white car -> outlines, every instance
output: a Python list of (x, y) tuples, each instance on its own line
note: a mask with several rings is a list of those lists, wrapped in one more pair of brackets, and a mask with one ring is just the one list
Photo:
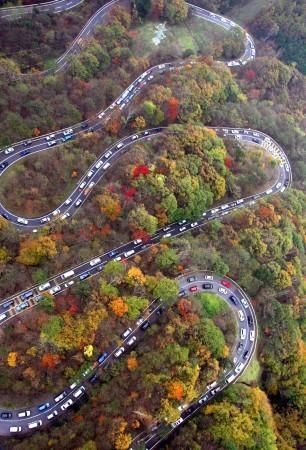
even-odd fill
[(171, 424), (171, 427), (174, 428), (181, 424), (183, 422), (183, 418), (180, 417), (179, 419)]
[(42, 218), (40, 222), (43, 223), (50, 222), (51, 218), (50, 220), (50, 217), (46, 217)]
[(39, 420), (28, 424), (28, 428), (31, 429), (37, 428), (42, 425), (42, 420)]
[(186, 230), (186, 226), (183, 226), (179, 228), (179, 231), (182, 232)]
[(103, 112), (99, 114), (98, 117), (100, 120), (105, 114), (105, 112)]
[(219, 287), (218, 290), (219, 292), (225, 295), (227, 294), (227, 290), (225, 288), (221, 287)]
[(13, 152), (14, 150), (14, 148), (12, 147), (7, 148), (4, 152), (5, 154), (9, 154)]
[(212, 275), (205, 275), (204, 278), (206, 280), (211, 280), (212, 281), (214, 279)]
[(72, 201), (71, 197), (70, 199), (69, 197), (65, 202), (64, 204), (67, 205), (69, 205)]
[(245, 328), (241, 328), (241, 330), (240, 334), (241, 340), (245, 340), (246, 336), (246, 330)]
[(85, 388), (86, 387), (82, 386), (74, 393), (73, 392), (73, 396), (76, 398), (80, 397), (85, 392)]
[(78, 207), (82, 204), (82, 199), (78, 199), (75, 203), (76, 204), (73, 206)]
[(66, 130), (63, 132), (64, 137), (65, 136), (69, 136), (67, 135), (73, 134), (73, 129), (71, 128)]
[(137, 245), (142, 243), (142, 239), (137, 239), (133, 241), (134, 245)]
[(136, 336), (133, 336), (132, 338), (127, 341), (127, 345), (131, 346), (132, 345), (136, 342), (137, 339)]
[(60, 286), (56, 286), (52, 288), (49, 290), (50, 295), (51, 294), (52, 295), (60, 291), (61, 289), (61, 287)]
[(67, 402), (64, 403), (61, 407), (62, 410), (64, 411), (68, 408), (73, 404), (73, 400), (72, 399), (68, 399)]
[(134, 140), (138, 139), (139, 136), (136, 134), (132, 136), (132, 140)]
[(239, 318), (240, 321), (244, 321), (245, 317), (242, 310), (238, 310), (238, 314)]
[(115, 357), (118, 358), (122, 355), (125, 349), (123, 348), (125, 347), (120, 347), (114, 354)]
[(191, 225), (191, 229), (192, 228), (196, 227), (198, 224), (198, 222), (194, 222), (192, 223), (191, 223), (190, 227)]
[(12, 433), (21, 432), (22, 430), (22, 429), (20, 426), (16, 427), (18, 426), (14, 426), (10, 427), (9, 431)]
[(73, 285), (74, 284), (74, 280), (72, 280), (68, 282), (63, 285), (67, 288)]
[(53, 213), (53, 216), (58, 216), (56, 215), (60, 214), (60, 209), (56, 209), (58, 210), (53, 211), (52, 215)]
[(93, 174), (94, 173), (91, 169), (87, 174), (87, 177), (90, 178)]
[(49, 141), (47, 145), (50, 147), (55, 145), (56, 144), (56, 140), (51, 140), (53, 141)]
[(55, 409), (52, 413), (47, 416), (47, 419), (50, 420), (54, 418), (54, 417), (58, 415), (58, 413)]
[(46, 283), (41, 284), (38, 288), (39, 291), (43, 291), (51, 287), (50, 282), (46, 282)]
[(241, 301), (241, 302), (245, 308), (249, 308), (249, 305), (247, 301), (243, 296), (240, 301)]
[(66, 213), (61, 216), (61, 220), (66, 220), (70, 215), (70, 213), (68, 212)]
[(28, 220), (23, 218), (17, 218), (17, 222), (22, 224), (27, 225), (28, 224)]
[(31, 415), (31, 411), (29, 410), (24, 411), (20, 412), (17, 414), (19, 418), (29, 417)]
[(250, 341), (254, 341), (255, 339), (255, 330), (250, 330), (250, 337), (249, 335)]
[(107, 151), (109, 152), (106, 152), (104, 156), (106, 159), (110, 157), (112, 155), (112, 151)]
[(96, 165), (95, 166), (96, 169), (98, 169), (102, 166), (103, 162), (104, 161), (98, 161)]
[(44, 138), (48, 141), (54, 139), (55, 135), (56, 134), (51, 134), (45, 137), (47, 138)]
[(129, 336), (132, 332), (132, 328), (130, 328), (126, 329), (121, 335), (121, 338), (124, 339)]

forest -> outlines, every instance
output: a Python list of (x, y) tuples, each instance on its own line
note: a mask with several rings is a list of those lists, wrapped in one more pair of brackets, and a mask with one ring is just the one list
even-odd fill
[[(188, 270), (207, 269), (232, 278), (250, 295), (259, 323), (259, 339), (254, 365), (232, 386), (206, 406), (163, 445), (162, 449), (197, 449), (226, 450), (302, 450), (305, 440), (305, 232), (305, 140), (306, 87), (303, 48), (305, 7), (304, 2), (275, 1), (275, 5), (250, 20), (249, 29), (257, 37), (258, 58), (235, 71), (215, 61), (240, 54), (242, 39), (228, 35), (212, 46), (212, 54), (184, 53), (185, 68), (157, 76), (123, 111), (117, 111), (101, 132), (85, 134), (74, 142), (28, 158), (12, 167), (1, 179), (0, 198), (9, 209), (29, 217), (48, 212), (66, 198), (85, 171), (108, 146), (120, 138), (156, 125), (168, 127), (164, 135), (132, 146), (93, 190), (87, 201), (71, 221), (55, 222), (34, 234), (20, 233), (2, 217), (0, 221), (1, 299), (47, 278), (131, 239), (146, 239), (159, 228), (183, 218), (196, 219), (205, 209), (264, 189), (277, 174), (277, 162), (256, 147), (218, 137), (208, 126), (241, 126), (264, 131), (282, 146), (291, 162), (294, 184), (290, 190), (213, 221), (201, 229), (158, 244), (126, 263), (110, 262), (99, 276), (75, 285), (59, 297), (46, 296), (40, 305), (0, 329), (0, 403), (8, 407), (30, 404), (34, 391), (42, 400), (48, 392), (57, 392), (80, 376), (104, 349), (118, 341), (120, 333), (135, 322), (154, 297), (164, 297), (167, 308), (130, 354), (102, 372), (87, 399), (53, 426), (22, 440), (3, 439), (3, 448), (18, 450), (54, 448), (86, 450), (128, 450), (134, 436), (158, 422), (177, 420), (179, 404), (190, 402), (231, 363), (230, 354), (236, 332), (234, 320), (225, 305), (214, 296), (177, 299), (178, 289), (175, 278)], [(116, 7), (85, 45), (81, 55), (73, 58), (66, 72), (43, 76), (37, 71), (52, 66), (101, 2), (94, 0), (61, 15), (34, 15), (34, 27), (29, 29), (30, 19), (14, 22), (1, 28), (0, 125), (2, 146), (71, 125), (104, 109), (142, 72), (152, 65), (167, 61), (171, 56), (161, 50), (142, 58), (136, 54), (135, 43), (140, 25), (164, 21), (174, 27), (190, 20), (183, 0), (135, 1), (135, 9)], [(230, 16), (232, 8), (248, 6), (248, 0), (201, 0), (197, 4)], [(27, 40), (21, 38), (28, 28)]]

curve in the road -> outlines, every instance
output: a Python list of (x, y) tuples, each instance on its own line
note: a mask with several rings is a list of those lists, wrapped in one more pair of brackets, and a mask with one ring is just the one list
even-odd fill
[[(290, 164), (284, 151), (271, 137), (259, 131), (241, 128), (223, 128), (214, 128), (218, 136), (232, 138), (258, 145), (270, 152), (280, 160), (278, 179), (268, 190), (204, 211), (201, 218), (193, 222), (182, 221), (171, 224), (159, 230), (146, 242), (139, 240), (132, 241), (53, 277), (42, 285), (33, 287), (8, 298), (0, 304), (0, 323), (3, 324), (12, 318), (34, 306), (42, 299), (42, 294), (47, 291), (55, 295), (69, 287), (76, 281), (90, 277), (102, 271), (105, 264), (112, 259), (118, 260), (127, 259), (143, 251), (162, 240), (173, 237), (202, 226), (209, 221), (223, 216), (238, 208), (251, 205), (264, 196), (281, 192), (291, 185), (292, 179)], [(73, 384), (44, 404), (23, 410), (9, 411), (0, 410), (0, 434), (12, 436), (32, 432), (49, 423), (76, 403), (84, 394), (95, 378), (95, 371), (107, 364), (110, 360), (119, 358), (126, 350), (124, 345), (109, 352), (103, 352), (95, 363), (82, 374), (82, 380)], [(156, 75), (184, 66), (186, 62), (161, 64), (151, 68), (139, 76), (106, 110), (99, 113), (94, 119), (83, 122), (70, 128), (28, 141), (22, 141), (4, 150), (0, 158), (0, 172), (4, 172), (10, 165), (29, 154), (49, 149), (66, 141), (75, 139), (79, 133), (98, 130), (110, 117), (115, 108), (123, 109), (138, 93), (145, 82), (150, 82)], [(212, 285), (224, 299), (230, 301), (234, 309), (242, 312), (244, 318), (237, 321), (241, 326), (244, 321), (246, 328), (239, 340), (250, 348), (242, 347), (243, 353), (236, 355), (233, 367), (222, 379), (209, 387), (198, 400), (182, 412), (180, 419), (169, 426), (162, 439), (197, 411), (200, 406), (208, 401), (229, 384), (236, 381), (238, 376), (244, 371), (256, 347), (257, 330), (256, 317), (248, 297), (234, 282), (205, 272), (203, 276), (213, 276)], [(59, 208), (45, 216), (32, 219), (18, 218), (0, 205), (0, 213), (17, 227), (35, 231), (37, 227), (42, 226), (59, 216), (66, 220), (75, 206), (79, 206), (87, 197), (90, 191), (117, 158), (133, 143), (165, 132), (165, 128), (156, 128), (126, 137), (112, 145), (94, 164), (84, 176), (70, 196)], [(230, 20), (195, 6), (190, 5), (196, 15), (225, 27), (237, 26)], [(251, 36), (246, 33), (246, 45), (244, 54), (237, 60), (227, 62), (228, 66), (243, 65), (255, 57), (255, 47)], [(153, 431), (144, 440), (146, 447), (152, 449), (160, 443), (160, 435)], [(152, 321), (162, 307), (157, 301), (143, 314)], [(61, 64), (67, 65), (71, 48), (61, 58)], [(197, 274), (196, 288), (203, 286), (201, 275)], [(187, 278), (182, 277), (179, 281), (183, 290), (188, 289), (185, 285)], [(109, 8), (119, 0), (113, 0), (102, 8)], [(141, 323), (137, 323), (134, 333), (141, 328)], [(225, 288), (225, 282), (230, 286), (232, 292)], [(231, 295), (236, 299), (234, 305)], [(195, 60), (187, 63), (196, 64)]]

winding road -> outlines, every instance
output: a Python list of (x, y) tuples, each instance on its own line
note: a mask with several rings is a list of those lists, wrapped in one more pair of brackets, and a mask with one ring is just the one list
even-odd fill
[[(61, 293), (75, 283), (100, 273), (107, 262), (114, 259), (118, 261), (130, 258), (165, 239), (169, 239), (201, 227), (213, 219), (221, 218), (236, 209), (252, 205), (262, 197), (282, 192), (292, 184), (291, 168), (285, 152), (271, 137), (260, 131), (243, 128), (233, 128), (213, 127), (218, 136), (237, 140), (262, 148), (279, 161), (277, 180), (265, 191), (220, 205), (203, 212), (201, 216), (194, 222), (183, 220), (160, 229), (145, 242), (134, 240), (93, 258), (51, 278), (42, 285), (35, 285), (0, 302), (0, 324), (2, 325), (41, 302), (44, 291), (55, 295)], [(224, 372), (220, 379), (210, 384), (197, 400), (188, 405), (182, 405), (180, 419), (169, 425), (161, 424), (137, 436), (133, 444), (134, 450), (140, 444), (148, 449), (153, 449), (175, 429), (191, 417), (204, 405), (230, 384), (235, 382), (247, 367), (256, 348), (257, 332), (257, 323), (253, 307), (245, 292), (231, 280), (206, 271), (201, 271), (182, 275), (178, 280), (180, 288), (180, 296), (192, 295), (203, 290), (207, 292), (214, 292), (229, 304), (236, 318), (238, 333), (238, 345), (232, 349), (231, 367)], [(118, 347), (104, 350), (94, 363), (83, 372), (80, 379), (56, 395), (52, 395), (41, 405), (14, 410), (0, 409), (0, 436), (23, 436), (51, 423), (79, 401), (96, 381), (98, 371), (114, 363), (140, 340), (145, 334), (146, 328), (159, 319), (164, 307), (161, 300), (156, 299), (147, 309), (136, 323), (134, 329), (127, 333)], [(162, 74), (175, 69), (183, 69), (187, 65), (200, 63), (192, 60), (182, 62), (165, 63), (152, 67), (139, 76), (106, 110), (100, 112), (93, 118), (65, 129), (30, 140), (21, 141), (3, 150), (0, 154), (0, 175), (4, 173), (10, 166), (25, 157), (43, 151), (49, 151), (65, 142), (77, 139), (82, 134), (101, 130), (116, 109), (122, 110), (140, 92), (143, 87)], [(171, 132), (167, 128), (159, 127), (140, 132), (124, 138), (107, 148), (84, 175), (68, 198), (54, 210), (43, 216), (34, 218), (18, 217), (0, 204), (0, 214), (19, 229), (36, 232), (39, 227), (45, 226), (54, 220), (69, 220), (78, 210), (90, 194), (93, 188), (122, 155), (136, 142)], [(68, 65), (71, 56), (80, 52), (82, 46), (80, 40), (92, 33), (94, 28), (111, 7), (120, 0), (114, 0), (104, 6), (92, 16), (71, 46), (57, 61), (55, 72), (62, 70)], [(189, 4), (193, 14), (228, 29), (238, 26), (233, 21), (193, 5)], [(243, 65), (255, 58), (255, 46), (251, 36), (245, 32), (245, 50), (241, 58), (225, 63), (230, 67)], [(78, 0), (70, 1), (58, 0), (37, 6), (41, 11), (58, 12), (72, 8), (83, 2)], [(28, 7), (2, 8), (0, 12), (0, 19), (12, 19), (32, 12), (34, 6)]]

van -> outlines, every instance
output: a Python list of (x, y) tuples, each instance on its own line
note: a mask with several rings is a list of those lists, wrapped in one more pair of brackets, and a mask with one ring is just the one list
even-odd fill
[(41, 284), (38, 288), (39, 291), (43, 291), (51, 287), (51, 286), (50, 282), (46, 282), (46, 283)]
[(33, 291), (31, 290), (29, 291), (28, 291), (20, 295), (20, 297), (22, 300), (26, 300), (32, 297), (33, 295)]
[(9, 428), (9, 430), (11, 433), (20, 432), (22, 431), (22, 429), (19, 425), (17, 428), (17, 426), (13, 426)]
[(62, 280), (63, 279), (64, 280), (74, 275), (75, 274), (74, 270), (70, 270), (60, 276)]
[(109, 164), (108, 162), (104, 164), (102, 168), (103, 170), (107, 170), (110, 166), (110, 162)]
[(245, 364), (242, 362), (235, 368), (235, 372), (238, 373), (240, 373), (242, 370)]
[(86, 387), (82, 386), (74, 393), (73, 394), (74, 397), (77, 398), (84, 394), (85, 390), (85, 388)]
[(94, 266), (100, 263), (101, 262), (101, 258), (97, 257), (99, 258), (96, 258), (90, 261), (90, 266)]
[(128, 258), (129, 257), (135, 253), (135, 250), (129, 250), (131, 251), (124, 252), (124, 257)]

